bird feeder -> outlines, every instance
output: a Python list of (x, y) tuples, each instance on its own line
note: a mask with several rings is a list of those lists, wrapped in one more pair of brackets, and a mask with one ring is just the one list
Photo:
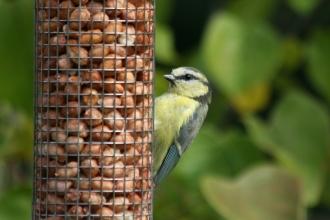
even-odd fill
[(141, 219), (152, 219), (152, 199), (153, 195), (152, 172), (153, 101), (154, 51), (154, 28), (155, 24), (154, 3), (147, 0), (35, 0), (35, 61), (34, 172), (32, 219), (80, 219)]

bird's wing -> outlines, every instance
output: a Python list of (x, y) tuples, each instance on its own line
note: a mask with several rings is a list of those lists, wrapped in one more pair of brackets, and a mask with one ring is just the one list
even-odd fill
[(181, 155), (187, 150), (195, 138), (200, 129), (201, 126), (205, 118), (208, 106), (206, 104), (205, 106), (199, 107), (185, 125), (180, 128), (180, 131), (178, 137), (176, 141), (180, 146), (180, 151)]
[(169, 174), (176, 165), (184, 152), (186, 151), (196, 136), (205, 118), (205, 114), (201, 114), (206, 110), (204, 109), (198, 108), (193, 115), (184, 126), (181, 127), (179, 133), (178, 138), (174, 141), (169, 149), (163, 162), (157, 173), (154, 178), (154, 183), (156, 187), (161, 181), (164, 178)]
[(153, 182), (156, 187), (167, 175), (168, 175), (178, 162), (180, 158), (180, 155), (178, 149), (175, 145), (172, 145), (169, 149), (163, 162), (160, 168), (157, 173), (154, 177)]

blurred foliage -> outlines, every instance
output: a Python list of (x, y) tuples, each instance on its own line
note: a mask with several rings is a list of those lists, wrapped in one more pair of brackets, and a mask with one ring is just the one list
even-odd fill
[(327, 154), (330, 145), (329, 138), (329, 117), (325, 109), (312, 99), (300, 93), (290, 94), (282, 99), (277, 105), (271, 114), (268, 127), (262, 124), (264, 123), (253, 117), (247, 120), (246, 124), (249, 133), (253, 141), (262, 149), (272, 154), (282, 164), (301, 178), (303, 186), (303, 195), (305, 205), (315, 205), (319, 200), (324, 184), (326, 173), (326, 164)]
[[(204, 72), (212, 84), (213, 98), (207, 119), (192, 146), (174, 170), (155, 190), (154, 220), (171, 219), (185, 220), (196, 219), (259, 220), (270, 219), (321, 220), (330, 219), (330, 145), (329, 141), (330, 123), (329, 115), (330, 95), (330, 2), (326, 0), (289, 0), (285, 1), (267, 0), (243, 0), (223, 1), (207, 0), (202, 3), (186, 0), (157, 1), (156, 54), (157, 67), (156, 74), (156, 96), (167, 90), (168, 85), (162, 76), (178, 66), (193, 66)], [(0, 219), (29, 219), (31, 210), (33, 111), (33, 1), (16, 0), (12, 1), (0, 0), (0, 25), (2, 32), (0, 36), (0, 109)]]
[[(183, 48), (177, 45), (187, 44), (186, 33), (200, 28), (194, 23), (187, 22), (179, 27), (176, 23), (177, 15), (171, 14), (172, 19), (170, 28), (163, 14), (157, 25), (161, 27), (157, 36), (157, 64), (156, 91), (158, 95), (166, 90), (158, 84), (167, 83), (158, 76), (167, 71), (170, 72), (174, 64), (178, 66), (193, 66), (204, 72), (211, 81), (214, 93), (210, 111), (201, 131), (192, 146), (169, 177), (155, 190), (155, 219), (223, 219), (234, 220), (295, 219), (299, 220), (312, 219), (330, 219), (329, 164), (330, 148), (329, 137), (330, 127), (329, 110), (330, 66), (327, 60), (330, 54), (329, 28), (330, 18), (327, 14), (330, 10), (330, 4), (324, 1), (296, 0), (280, 1), (271, 0), (261, 1), (238, 0), (219, 3), (211, 0), (204, 3), (213, 5), (213, 10), (209, 11), (210, 6), (204, 8), (209, 13), (199, 36), (190, 36), (194, 39), (200, 39)], [(196, 15), (184, 9), (179, 16), (193, 20)], [(168, 2), (174, 12), (179, 11), (175, 7), (183, 4)], [(219, 215), (205, 206), (205, 200), (213, 207)], [(173, 35), (173, 29), (176, 42), (168, 42)], [(177, 49), (170, 56), (174, 44)], [(167, 49), (159, 52), (163, 46)]]
[[(213, 176), (205, 176), (201, 183), (201, 188), (206, 198), (209, 202), (217, 211), (230, 219), (243, 220), (255, 220), (259, 219), (278, 220), (307, 219), (304, 211), (301, 199), (299, 181), (294, 177), (280, 168), (273, 166), (262, 165), (258, 167), (251, 168), (245, 172), (236, 180), (226, 180), (221, 178), (217, 178)], [(222, 201), (226, 199), (226, 203)]]
[(0, 160), (5, 160), (14, 156), (19, 156), (25, 159), (31, 159), (32, 143), (33, 134), (32, 119), (28, 119), (25, 114), (16, 111), (7, 104), (0, 102), (0, 108), (2, 109), (0, 113)]
[(13, 188), (5, 192), (3, 196), (1, 197), (0, 202), (0, 219), (9, 219), (7, 220), (16, 219), (29, 219), (31, 215), (31, 187), (22, 186), (18, 188)]

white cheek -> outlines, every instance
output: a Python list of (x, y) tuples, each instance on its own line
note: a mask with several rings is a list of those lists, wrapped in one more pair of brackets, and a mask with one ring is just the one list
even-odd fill
[(182, 81), (181, 80), (180, 85), (181, 89), (186, 90), (189, 88), (191, 88), (193, 85), (190, 83), (192, 82)]

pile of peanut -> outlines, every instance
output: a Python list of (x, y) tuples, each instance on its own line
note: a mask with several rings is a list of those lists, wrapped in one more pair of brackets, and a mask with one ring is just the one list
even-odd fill
[(36, 104), (35, 156), (34, 207), (33, 219), (114, 219), (119, 220), (125, 219), (150, 220), (152, 196), (152, 175), (151, 171), (152, 159), (151, 147), (152, 141), (152, 107), (154, 60), (154, 7), (148, 0), (39, 0), (36, 6), (37, 14), (36, 77), (37, 83)]

